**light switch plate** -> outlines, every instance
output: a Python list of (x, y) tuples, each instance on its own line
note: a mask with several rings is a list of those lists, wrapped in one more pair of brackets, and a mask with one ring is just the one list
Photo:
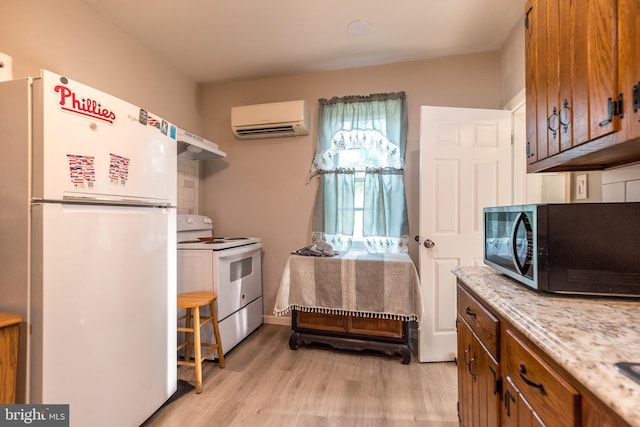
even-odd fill
[(583, 174), (581, 175), (576, 176), (576, 199), (586, 199), (588, 196), (588, 182), (587, 175)]

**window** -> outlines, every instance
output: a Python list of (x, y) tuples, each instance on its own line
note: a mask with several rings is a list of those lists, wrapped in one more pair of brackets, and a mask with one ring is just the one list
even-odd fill
[(404, 191), (403, 170), (404, 154), (406, 143), (406, 104), (404, 92), (389, 94), (381, 94), (319, 100), (318, 139), (310, 176), (319, 175), (319, 187), (314, 212), (312, 240), (325, 240), (340, 252), (350, 248), (353, 241), (362, 241), (370, 252), (387, 252), (406, 251), (408, 224)]

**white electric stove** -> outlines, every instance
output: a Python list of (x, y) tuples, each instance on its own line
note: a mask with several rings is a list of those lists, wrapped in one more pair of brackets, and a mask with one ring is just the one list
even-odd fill
[[(216, 304), (223, 351), (224, 355), (263, 323), (261, 256), (262, 247), (261, 239), (256, 237), (214, 237), (212, 218), (199, 215), (177, 215), (177, 282), (178, 292), (201, 291), (211, 291), (218, 295)], [(212, 328), (207, 327), (202, 330), (202, 342), (214, 342)], [(208, 357), (213, 360), (218, 357), (215, 353)], [(179, 342), (184, 338), (179, 336)]]

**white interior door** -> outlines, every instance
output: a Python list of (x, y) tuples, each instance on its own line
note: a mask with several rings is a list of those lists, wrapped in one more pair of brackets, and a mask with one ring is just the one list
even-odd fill
[(419, 361), (424, 362), (454, 360), (456, 348), (455, 314), (456, 310), (456, 280), (451, 271), (455, 265), (482, 265), (483, 251), (483, 207), (512, 204), (513, 180), (511, 135), (511, 112), (503, 110), (485, 110), (422, 106), (421, 110), (420, 165), (420, 273), (425, 313), (420, 325), (419, 346)]

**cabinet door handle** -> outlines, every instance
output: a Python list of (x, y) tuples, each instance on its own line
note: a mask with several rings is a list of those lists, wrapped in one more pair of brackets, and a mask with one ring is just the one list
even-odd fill
[(560, 124), (562, 127), (563, 133), (567, 133), (568, 129), (568, 127), (571, 123), (571, 118), (572, 112), (570, 106), (569, 108), (568, 100), (565, 99), (563, 103), (563, 107), (561, 109), (559, 113), (559, 120)]
[(552, 133), (553, 138), (554, 140), (557, 136), (559, 117), (558, 112), (556, 107), (554, 107), (551, 115), (548, 117), (547, 122), (547, 127)]
[(466, 307), (465, 312), (468, 316), (473, 317), (475, 319), (477, 319), (477, 317), (476, 313), (471, 310), (470, 307)]
[(475, 353), (474, 355), (469, 361), (468, 366), (468, 370), (470, 374), (474, 377), (478, 376), (477, 375), (477, 373), (473, 372), (472, 368), (472, 364), (476, 362), (476, 358)]
[(543, 384), (539, 383), (536, 383), (527, 378), (526, 373), (527, 373), (526, 368), (524, 364), (520, 364), (520, 370), (519, 374), (521, 379), (528, 385), (535, 388), (539, 389), (539, 390), (542, 395), (546, 395), (547, 394)]

